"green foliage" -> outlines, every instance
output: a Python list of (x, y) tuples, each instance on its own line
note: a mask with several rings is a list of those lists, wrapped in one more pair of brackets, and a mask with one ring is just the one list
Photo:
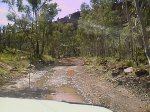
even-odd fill
[(43, 55), (42, 58), (43, 61), (47, 63), (49, 62), (53, 63), (56, 62), (56, 59), (49, 55)]
[(2, 77), (8, 74), (9, 72), (6, 70), (0, 67), (0, 77)]
[[(28, 0), (28, 4), (27, 2), (26, 5), (24, 5), (22, 0), (13, 0), (14, 2), (12, 3), (11, 1), (7, 0), (3, 0), (2, 2), (7, 4), (11, 10), (9, 10), (9, 12), (7, 16), (8, 20), (15, 22), (11, 25), (9, 24), (1, 29), (1, 33), (2, 47), (4, 48), (8, 47), (9, 48), (20, 49), (18, 50), (30, 52), (31, 55), (36, 57), (40, 57), (41, 56), (45, 53), (46, 54), (50, 53), (50, 48), (49, 50), (50, 44), (51, 39), (52, 41), (52, 35), (53, 29), (52, 31), (53, 24), (52, 26), (52, 21), (56, 15), (57, 15), (59, 10), (57, 7), (58, 6), (56, 3), (52, 3), (51, 1), (32, 0)], [(18, 8), (17, 12), (16, 9), (16, 8)], [(56, 39), (59, 40), (59, 39), (60, 38)]]
[(138, 49), (136, 56), (137, 54), (137, 62), (140, 64), (147, 64), (147, 59), (145, 54), (143, 50), (142, 49)]
[(0, 60), (1, 62), (10, 63), (14, 61), (17, 61), (17, 55), (13, 55), (15, 54), (9, 52), (5, 50), (4, 49), (4, 53), (1, 53), (0, 56)]
[[(9, 8), (12, 9), (7, 16), (8, 19), (14, 22), (14, 24), (5, 26), (0, 28), (0, 34), (2, 42), (0, 49), (1, 53), (6, 47), (17, 50), (17, 49), (28, 52), (34, 58), (40, 58), (46, 54), (51, 56), (54, 58), (58, 58), (66, 56), (85, 56), (100, 57), (105, 60), (105, 58), (111, 57), (112, 58), (116, 58), (120, 60), (133, 60), (133, 62), (138, 61), (138, 63), (145, 63), (145, 56), (138, 55), (138, 49), (143, 49), (142, 37), (141, 24), (136, 14), (136, 8), (133, 1), (129, 1), (131, 4), (126, 4), (125, 0), (122, 4), (114, 3), (114, 1), (106, 0), (91, 0), (91, 4), (89, 5), (84, 2), (81, 6), (81, 16), (78, 25), (78, 27), (73, 24), (67, 23), (51, 22), (58, 13), (59, 9), (57, 4), (50, 1), (34, 0), (27, 0), (28, 2), (25, 6), (22, 0), (3, 0), (4, 3), (8, 4)], [(140, 1), (143, 2), (143, 6), (141, 5), (142, 12), (146, 23), (146, 28), (149, 34), (149, 27), (150, 23), (149, 19), (149, 9), (146, 1)], [(18, 11), (15, 10), (17, 6)]]
[(15, 22), (16, 16), (17, 15), (13, 12), (11, 12), (7, 14), (7, 19), (10, 21)]
[(30, 5), (31, 5), (33, 10), (35, 10), (38, 6), (39, 5), (41, 4), (41, 0), (27, 0)]
[(27, 67), (29, 63), (28, 56), (28, 54), (24, 52), (24, 53), (20, 51), (17, 51), (13, 49), (8, 49), (6, 50), (7, 49), (3, 50), (3, 53), (0, 53), (0, 62), (4, 63), (12, 68), (14, 67), (18, 69), (18, 70), (22, 70), (22, 69)]
[(134, 63), (132, 60), (128, 60), (127, 59), (126, 64), (128, 67), (133, 67)]
[[(136, 7), (135, 7), (133, 2), (129, 0), (127, 5), (125, 1), (121, 4), (115, 3), (113, 1), (101, 0), (91, 0), (91, 6), (87, 6), (86, 4), (82, 4), (82, 8), (81, 12), (82, 16), (79, 21), (77, 37), (79, 38), (81, 54), (84, 56), (95, 56), (103, 58), (110, 57), (116, 58), (120, 60), (129, 60), (133, 61), (133, 63), (129, 62), (129, 65), (133, 65), (135, 63), (145, 63), (145, 54), (143, 51), (141, 56), (138, 55), (138, 49), (143, 49), (141, 23), (137, 16), (135, 15), (136, 11)], [(142, 8), (141, 9), (146, 21), (147, 21), (147, 31), (149, 31), (148, 21), (150, 21), (146, 18), (149, 17), (148, 14), (149, 11), (147, 5), (146, 7), (147, 2), (143, 1), (139, 1), (144, 3)]]
[(0, 85), (8, 81), (8, 80), (22, 75), (22, 72), (20, 71), (23, 71), (28, 67), (30, 62), (29, 63), (28, 57), (28, 53), (13, 49), (10, 49), (6, 48), (8, 49), (3, 49), (3, 51), (4, 52), (0, 53)]

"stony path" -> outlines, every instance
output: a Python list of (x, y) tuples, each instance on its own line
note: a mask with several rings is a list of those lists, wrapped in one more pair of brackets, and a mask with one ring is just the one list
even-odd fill
[[(84, 69), (83, 67), (79, 67), (77, 68), (78, 72), (78, 76), (77, 74), (73, 79), (74, 86), (80, 90), (82, 94), (90, 103), (104, 106), (109, 108), (115, 112), (145, 112), (145, 107), (146, 103), (142, 102), (141, 100), (137, 98), (127, 90), (125, 88), (119, 87), (114, 88), (114, 86), (110, 83), (91, 74), (86, 74), (83, 69)], [(84, 72), (79, 72), (82, 71)]]
[(59, 65), (52, 68), (49, 67), (42, 71), (38, 71), (29, 75), (31, 75), (31, 87), (29, 90), (28, 85), (28, 78), (21, 79), (10, 85), (6, 85), (0, 89), (0, 96), (18, 97), (25, 98), (31, 98), (48, 99), (60, 101), (72, 102), (81, 103), (92, 104), (97, 105), (104, 106), (109, 108), (115, 112), (145, 112), (145, 107), (146, 103), (143, 102), (132, 94), (129, 91), (122, 87), (115, 87), (110, 83), (92, 74), (88, 74), (85, 70), (83, 63), (84, 62), (79, 59), (74, 58), (62, 59)]

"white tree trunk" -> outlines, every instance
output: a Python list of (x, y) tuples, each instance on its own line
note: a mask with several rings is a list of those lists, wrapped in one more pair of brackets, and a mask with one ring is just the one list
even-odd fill
[(145, 24), (142, 13), (140, 9), (139, 3), (138, 0), (134, 0), (137, 14), (141, 24), (141, 26), (143, 37), (142, 39), (143, 41), (145, 52), (146, 55), (148, 60), (149, 66), (150, 64), (150, 52), (149, 41), (147, 33)]

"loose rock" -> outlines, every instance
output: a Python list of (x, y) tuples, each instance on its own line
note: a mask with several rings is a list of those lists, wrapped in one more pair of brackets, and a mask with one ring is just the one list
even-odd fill
[(135, 73), (137, 77), (139, 77), (148, 76), (149, 74), (149, 72), (148, 71), (143, 69), (140, 69), (135, 72)]
[(115, 77), (119, 75), (121, 73), (117, 70), (113, 70), (112, 72), (112, 76)]
[(133, 67), (129, 67), (129, 68), (124, 69), (124, 73), (128, 74), (126, 73), (132, 73), (133, 71)]

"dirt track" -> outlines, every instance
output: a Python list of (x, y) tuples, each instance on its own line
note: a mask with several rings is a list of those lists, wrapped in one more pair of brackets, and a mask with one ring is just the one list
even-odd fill
[(115, 112), (145, 112), (145, 109), (146, 103), (133, 95), (126, 89), (120, 86), (116, 87), (110, 83), (92, 74), (88, 74), (85, 70), (82, 60), (74, 58), (68, 58), (61, 60), (58, 66), (52, 67), (54, 68), (49, 67), (44, 70), (40, 71), (37, 71), (31, 74), (31, 87), (29, 90), (28, 85), (28, 79), (27, 77), (16, 81), (8, 85), (3, 86), (0, 91), (0, 96), (7, 97), (14, 97), (31, 98), (50, 99), (54, 100), (71, 102), (82, 103), (98, 105), (107, 107), (114, 111)]

